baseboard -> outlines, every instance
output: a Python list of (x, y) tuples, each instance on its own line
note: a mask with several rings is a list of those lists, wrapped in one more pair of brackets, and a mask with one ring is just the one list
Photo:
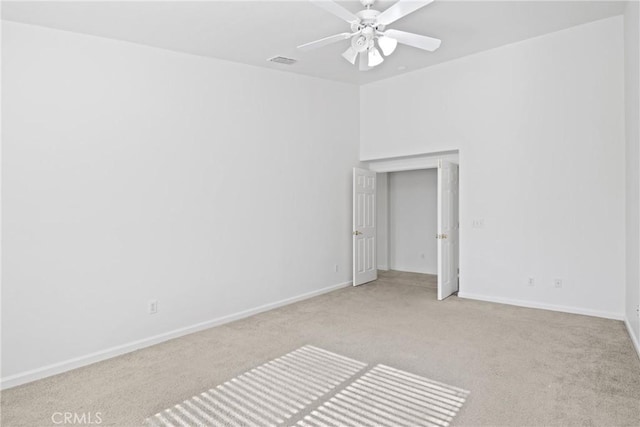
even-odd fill
[(628, 333), (638, 356), (640, 359), (640, 342), (639, 342), (637, 337), (634, 333), (628, 320), (625, 315), (625, 317), (624, 322), (626, 326), (627, 330)]
[(327, 287), (275, 302), (203, 322), (125, 344), (96, 352), (39, 368), (16, 374), (0, 379), (0, 390), (6, 389), (55, 375), (134, 351), (186, 335), (234, 321), (320, 295), (351, 285), (351, 281)]
[(463, 298), (498, 303), (517, 306), (531, 308), (541, 309), (553, 311), (584, 315), (617, 320), (624, 320), (624, 315), (620, 313), (607, 312), (580, 308), (576, 307), (548, 304), (535, 302), (488, 296), (459, 292), (458, 297)]

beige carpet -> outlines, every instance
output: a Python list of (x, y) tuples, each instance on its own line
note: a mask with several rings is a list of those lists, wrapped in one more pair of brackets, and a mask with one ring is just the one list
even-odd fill
[(280, 425), (306, 427), (356, 426), (377, 427), (447, 427), (465, 402), (468, 391), (383, 365), (378, 365), (369, 369), (365, 363), (312, 346), (303, 347), (257, 367), (224, 383), (174, 405), (146, 419), (144, 424), (148, 427), (196, 426), (201, 427), (276, 427)]
[(295, 417), (301, 418), (324, 397), (333, 394), (365, 368), (367, 364), (312, 346), (304, 346), (287, 354), (252, 369), (235, 378), (164, 410), (145, 420), (147, 427), (167, 427), (189, 425), (220, 427), (258, 426), (273, 427), (284, 424), (293, 425)]
[(379, 281), (391, 282), (395, 284), (417, 286), (430, 288), (437, 292), (437, 275), (423, 274), (408, 272), (390, 270), (388, 271), (379, 271)]
[(37, 426), (54, 425), (50, 418), (56, 411), (101, 412), (102, 425), (137, 426), (147, 417), (290, 351), (310, 344), (372, 365), (382, 364), (471, 391), (469, 397), (451, 425), (484, 426), (584, 425), (603, 426), (640, 425), (640, 363), (622, 322), (462, 299), (452, 297), (440, 302), (436, 300), (434, 286), (415, 286), (424, 282), (419, 275), (394, 278), (392, 273), (382, 275), (380, 280), (363, 286), (347, 288), (233, 323), (194, 334), (70, 372), (5, 391), (2, 395), (2, 426)]
[(448, 427), (468, 396), (467, 391), (382, 365), (378, 365), (337, 393), (335, 397), (331, 397), (318, 408), (313, 410), (295, 424), (299, 427), (352, 426), (381, 427)]

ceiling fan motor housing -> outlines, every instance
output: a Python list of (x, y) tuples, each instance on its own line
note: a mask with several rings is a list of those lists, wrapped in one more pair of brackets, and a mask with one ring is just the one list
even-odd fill
[(359, 24), (362, 26), (374, 26), (372, 27), (378, 26), (377, 22), (377, 18), (381, 12), (371, 9), (366, 9), (357, 13), (356, 15), (360, 20)]

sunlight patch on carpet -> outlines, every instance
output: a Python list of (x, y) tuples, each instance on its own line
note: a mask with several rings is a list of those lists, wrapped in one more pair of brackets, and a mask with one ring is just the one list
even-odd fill
[(301, 427), (339, 427), (343, 426), (390, 427), (405, 427), (448, 426), (463, 405), (469, 393), (465, 390), (380, 364), (361, 374), (368, 364), (312, 346), (305, 346), (253, 369), (235, 378), (146, 419), (144, 425), (159, 427), (177, 426), (182, 427), (203, 426), (260, 427), (286, 425)]
[(465, 402), (468, 392), (461, 389), (382, 365), (377, 366), (346, 387), (296, 424), (300, 427), (333, 426), (337, 425), (360, 426), (414, 427), (423, 426), (447, 426)]
[(366, 364), (313, 346), (305, 346), (251, 370), (225, 383), (191, 398), (144, 421), (147, 426), (273, 426), (281, 424), (310, 405), (319, 398), (325, 395), (366, 367)]

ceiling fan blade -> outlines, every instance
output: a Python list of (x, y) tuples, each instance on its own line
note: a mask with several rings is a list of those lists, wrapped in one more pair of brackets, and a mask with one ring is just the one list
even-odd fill
[(308, 43), (298, 46), (298, 49), (306, 51), (321, 47), (343, 40), (350, 38), (354, 34), (346, 32), (331, 36), (321, 39)]
[(384, 32), (384, 36), (396, 39), (400, 43), (410, 46), (429, 51), (435, 51), (441, 45), (441, 40), (435, 38), (429, 37), (392, 29)]
[(434, 0), (399, 0), (394, 4), (380, 14), (377, 18), (377, 22), (384, 25), (388, 25), (409, 14), (431, 3)]
[(358, 17), (340, 5), (331, 0), (309, 0), (315, 5), (340, 18), (349, 23), (356, 21), (360, 21)]
[(359, 55), (359, 70), (362, 71), (366, 71), (370, 69), (372, 67), (369, 67), (368, 62), (368, 53), (366, 50), (365, 52), (361, 52)]

